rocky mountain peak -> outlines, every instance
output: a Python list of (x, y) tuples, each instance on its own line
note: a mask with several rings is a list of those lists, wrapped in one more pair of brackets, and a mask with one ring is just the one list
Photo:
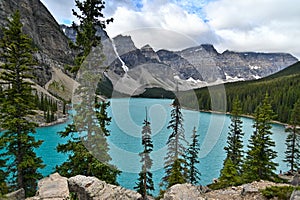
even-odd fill
[(147, 58), (149, 58), (149, 59), (154, 61), (161, 62), (158, 55), (157, 54), (152, 47), (148, 44), (144, 46), (141, 49), (142, 54)]
[(127, 36), (119, 35), (113, 38), (114, 44), (119, 55), (121, 56), (128, 53), (129, 52), (137, 50), (137, 48), (134, 43), (131, 37), (132, 36)]
[(23, 24), (23, 31), (27, 34), (32, 38), (34, 43), (38, 48), (41, 55), (41, 59), (40, 60), (45, 62), (45, 59), (50, 58), (50, 59), (64, 63), (67, 62), (71, 63), (73, 59), (70, 55), (72, 52), (69, 47), (67, 38), (60, 29), (60, 27), (46, 7), (38, 0), (21, 0), (17, 1), (9, 0), (1, 1), (0, 6), (0, 25), (3, 26), (7, 23), (6, 18), (8, 17), (17, 10), (19, 10), (21, 14), (21, 20)]
[(216, 49), (215, 49), (213, 45), (209, 44), (201, 44), (201, 45), (193, 47), (188, 48), (178, 52), (178, 54), (183, 55), (181, 56), (186, 57), (191, 55), (195, 55), (199, 56), (199, 55), (203, 57), (211, 57), (219, 55), (219, 54)]
[[(0, 26), (2, 27), (6, 26), (7, 22), (7, 18), (11, 16), (15, 11), (19, 10), (21, 15), (21, 21), (23, 24), (23, 29), (24, 33), (28, 35), (32, 39), (35, 46), (37, 47), (38, 51), (35, 55), (35, 57), (39, 62), (41, 66), (37, 66), (35, 70), (33, 70), (33, 74), (36, 78), (34, 81), (43, 86), (48, 82), (51, 78), (50, 66), (56, 66), (61, 67), (65, 64), (69, 64), (73, 63), (74, 55), (68, 44), (68, 39), (61, 30), (59, 25), (51, 14), (45, 6), (38, 0), (6, 0), (4, 1), (0, 1)], [(0, 29), (0, 38), (2, 34)]]

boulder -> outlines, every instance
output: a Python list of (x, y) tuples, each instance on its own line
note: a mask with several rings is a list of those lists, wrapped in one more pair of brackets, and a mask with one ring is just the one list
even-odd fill
[(136, 200), (141, 199), (141, 195), (137, 192), (122, 188), (122, 187), (112, 185), (100, 180), (95, 177), (89, 177), (81, 175), (77, 175), (77, 176), (69, 178), (68, 180), (69, 188), (70, 192), (75, 192), (79, 200), (109, 200), (113, 199), (132, 200)]
[(25, 191), (22, 187), (22, 189), (20, 189), (16, 191), (5, 195), (4, 198), (2, 198), (0, 197), (1, 200), (3, 199), (4, 200), (8, 199), (11, 200), (24, 200), (25, 198)]
[(68, 200), (69, 198), (69, 190), (68, 185), (67, 178), (61, 176), (57, 173), (55, 173), (51, 175), (50, 176), (43, 179), (38, 182), (38, 190), (36, 196), (28, 199), (29, 200)]
[(298, 190), (294, 190), (290, 198), (290, 200), (300, 200), (300, 191)]
[(295, 175), (292, 179), (291, 183), (293, 186), (297, 186), (300, 185), (300, 177), (298, 173), (296, 174)]
[(205, 199), (202, 195), (203, 192), (202, 191), (201, 186), (194, 186), (190, 184), (176, 184), (170, 188), (165, 192), (163, 200), (205, 200)]
[(245, 184), (245, 186), (244, 184), (241, 192), (241, 195), (244, 196), (248, 194), (254, 193), (258, 193), (259, 191), (259, 189), (258, 188), (253, 186), (254, 185), (249, 184)]

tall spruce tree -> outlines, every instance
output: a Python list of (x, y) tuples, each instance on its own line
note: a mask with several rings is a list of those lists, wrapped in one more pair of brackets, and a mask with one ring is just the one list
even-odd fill
[(242, 163), (244, 150), (243, 152), (243, 143), (242, 138), (244, 134), (242, 130), (242, 125), (243, 123), (240, 116), (242, 111), (241, 107), (241, 103), (238, 98), (235, 98), (233, 102), (231, 114), (231, 122), (227, 139), (227, 146), (223, 148), (226, 152), (227, 158), (231, 159), (232, 163), (236, 166), (237, 171), (240, 171)]
[(147, 191), (153, 191), (154, 189), (154, 184), (152, 178), (152, 172), (150, 171), (152, 166), (152, 160), (150, 156), (150, 154), (153, 150), (153, 145), (151, 137), (151, 131), (150, 122), (148, 121), (147, 114), (147, 108), (146, 110), (146, 117), (143, 123), (144, 125), (142, 131), (142, 138), (143, 152), (140, 153), (141, 158), (142, 168), (141, 172), (139, 174), (138, 182), (136, 186), (133, 188), (136, 189), (142, 196), (143, 200), (147, 200), (148, 199), (147, 195), (151, 194)]
[(183, 143), (187, 143), (184, 133), (183, 122), (183, 116), (181, 110), (181, 106), (177, 97), (176, 97), (172, 103), (173, 109), (171, 112), (171, 119), (167, 128), (173, 130), (169, 137), (167, 142), (168, 148), (167, 154), (165, 158), (165, 162), (164, 167), (165, 171), (165, 175), (162, 179), (162, 185), (168, 188), (176, 184), (181, 184), (187, 182), (186, 172), (187, 174), (186, 163), (184, 156), (186, 149)]
[(261, 105), (257, 107), (255, 114), (255, 121), (253, 126), (255, 130), (251, 137), (249, 142), (248, 149), (245, 161), (243, 167), (243, 177), (245, 181), (249, 182), (257, 180), (270, 180), (275, 179), (276, 175), (274, 171), (278, 165), (278, 164), (273, 161), (277, 156), (277, 152), (272, 149), (275, 145), (275, 142), (271, 138), (272, 133), (271, 130), (272, 126), (271, 124), (271, 120), (274, 116), (274, 115), (268, 94), (267, 93)]
[(110, 135), (110, 131), (107, 128), (108, 125), (109, 127), (112, 118), (108, 116), (107, 110), (110, 105), (110, 102), (108, 101), (98, 101), (98, 98), (96, 98), (95, 104), (96, 112), (96, 116), (99, 122), (100, 126), (100, 127), (102, 131), (105, 136), (109, 136)]
[[(6, 182), (6, 178), (8, 175), (7, 171), (4, 169), (6, 166), (7, 159), (3, 158), (4, 159), (0, 159), (0, 198), (1, 196), (2, 195), (8, 193), (8, 187)], [(2, 139), (1, 137), (0, 140), (0, 149), (1, 151), (4, 147), (5, 149), (5, 144), (3, 140)], [(0, 91), (0, 96), (1, 94), (1, 89)], [(0, 155), (1, 157), (1, 153)]]
[(81, 66), (83, 62), (90, 53), (93, 47), (101, 45), (101, 37), (97, 33), (97, 29), (105, 29), (107, 24), (113, 21), (113, 18), (105, 19), (103, 12), (105, 8), (105, 2), (102, 0), (84, 0), (86, 1), (75, 0), (76, 7), (79, 9), (80, 13), (79, 13), (73, 9), (72, 11), (74, 16), (80, 20), (80, 25), (73, 23), (73, 27), (76, 31), (77, 35), (76, 36), (76, 42), (73, 47), (78, 50), (79, 50), (79, 54), (75, 57), (75, 66), (72, 70), (72, 72), (77, 72)]
[(188, 182), (194, 185), (200, 184), (199, 183), (199, 182), (201, 174), (196, 165), (200, 163), (198, 155), (200, 151), (200, 144), (198, 139), (199, 135), (197, 133), (196, 127), (194, 127), (192, 137), (192, 141), (187, 150), (187, 155), (184, 157), (186, 157), (187, 165), (188, 172), (187, 175)]
[[(110, 134), (106, 127), (110, 122), (111, 118), (107, 116), (107, 112), (105, 111), (109, 104), (105, 102), (98, 102), (95, 93), (97, 84), (101, 78), (101, 74), (97, 73), (96, 68), (103, 63), (103, 56), (101, 42), (101, 38), (96, 35), (96, 31), (97, 27), (101, 28), (105, 28), (105, 23), (102, 11), (104, 8), (104, 2), (97, 0), (85, 0), (83, 2), (76, 0), (76, 5), (80, 11), (80, 15), (73, 10), (73, 14), (80, 20), (80, 25), (74, 25), (77, 31), (76, 46), (80, 52), (77, 56), (75, 61), (76, 67), (80, 68), (80, 72), (77, 76), (77, 80), (80, 84), (76, 89), (74, 95), (73, 107), (76, 113), (74, 117), (73, 124), (63, 133), (59, 133), (63, 136), (67, 134), (73, 134), (75, 130), (78, 134), (78, 137), (73, 137), (74, 144), (70, 139), (67, 144), (57, 146), (58, 152), (69, 152), (72, 154), (66, 162), (56, 168), (60, 172), (66, 172), (66, 177), (76, 173), (80, 173), (88, 176), (93, 175), (105, 181), (116, 184), (116, 177), (120, 172), (109, 164), (111, 158), (108, 153), (109, 148), (105, 137)], [(78, 160), (84, 161), (79, 165), (77, 165)], [(67, 169), (68, 166), (72, 168)]]
[(300, 133), (300, 127), (299, 129), (300, 123), (300, 114), (299, 116), (300, 110), (300, 100), (298, 100), (294, 105), (294, 107), (291, 116), (290, 122), (290, 126), (286, 128), (286, 132), (290, 132), (289, 133), (286, 139), (286, 145), (285, 158), (283, 161), (287, 163), (290, 168), (290, 170), (293, 174), (294, 171), (299, 169), (300, 161), (300, 137), (299, 139)]
[(243, 138), (244, 134), (242, 131), (242, 123), (243, 123), (240, 116), (241, 114), (241, 102), (237, 99), (239, 98), (235, 98), (232, 104), (231, 119), (231, 123), (229, 127), (229, 133), (227, 139), (227, 146), (223, 148), (226, 152), (226, 157), (223, 164), (223, 167), (220, 173), (219, 184), (220, 184), (224, 187), (235, 185), (236, 185), (242, 182), (240, 178), (242, 165), (243, 156), (243, 152), (242, 136)]
[(59, 132), (60, 136), (64, 138), (71, 138), (64, 144), (60, 144), (56, 147), (58, 152), (68, 154), (68, 160), (61, 165), (56, 167), (56, 171), (57, 171), (62, 175), (67, 177), (71, 177), (80, 174), (88, 176), (94, 176), (108, 183), (113, 184), (117, 184), (117, 176), (120, 172), (114, 168), (114, 167), (101, 162), (94, 156), (88, 151), (81, 140), (81, 138), (78, 133), (74, 124), (70, 124), (66, 127), (65, 131)]
[(0, 40), (1, 56), (4, 60), (4, 64), (0, 65), (1, 72), (0, 77), (2, 87), (0, 111), (0, 120), (1, 128), (7, 130), (2, 133), (2, 140), (4, 144), (2, 156), (11, 158), (6, 164), (6, 168), (11, 177), (9, 184), (15, 189), (25, 188), (26, 196), (34, 195), (37, 186), (37, 182), (42, 176), (38, 170), (44, 167), (41, 158), (36, 156), (35, 149), (40, 147), (42, 141), (36, 141), (33, 135), (35, 133), (35, 129), (38, 125), (28, 120), (28, 117), (35, 114), (33, 110), (35, 109), (34, 100), (34, 96), (32, 91), (31, 84), (28, 79), (32, 78), (30, 75), (31, 68), (35, 63), (33, 57), (34, 50), (31, 39), (26, 35), (22, 33), (22, 24), (20, 20), (21, 17), (19, 11), (16, 11), (8, 22), (8, 27), (3, 29), (4, 37)]

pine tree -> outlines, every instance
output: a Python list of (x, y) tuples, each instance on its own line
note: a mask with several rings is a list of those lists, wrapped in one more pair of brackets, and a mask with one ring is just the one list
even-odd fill
[(216, 184), (219, 184), (222, 188), (230, 186), (234, 186), (240, 184), (242, 180), (241, 181), (240, 173), (237, 168), (236, 166), (228, 156), (224, 161), (223, 167), (221, 171), (221, 174), (219, 180), (220, 181)]
[(79, 174), (89, 176), (94, 176), (108, 183), (113, 184), (117, 184), (117, 176), (120, 172), (113, 167), (107, 164), (101, 162), (88, 151), (82, 142), (80, 137), (76, 130), (75, 124), (70, 124), (66, 127), (65, 131), (59, 132), (60, 136), (64, 138), (69, 137), (70, 139), (64, 144), (59, 144), (57, 147), (57, 151), (61, 153), (69, 154), (67, 161), (61, 165), (56, 167), (56, 171), (60, 173), (62, 176), (69, 177), (75, 176)]
[(198, 184), (200, 179), (201, 174), (198, 169), (196, 165), (200, 163), (198, 156), (198, 155), (200, 151), (200, 146), (198, 138), (200, 136), (197, 134), (196, 127), (194, 127), (192, 137), (192, 142), (189, 146), (187, 150), (187, 157), (186, 155), (188, 173), (187, 176), (189, 182), (194, 185)]
[(79, 9), (80, 13), (77, 12), (73, 9), (72, 11), (74, 16), (76, 16), (80, 21), (79, 25), (73, 23), (73, 27), (77, 33), (76, 39), (75, 48), (81, 52), (75, 58), (75, 66), (72, 70), (72, 72), (77, 72), (83, 62), (90, 53), (93, 47), (101, 45), (101, 38), (97, 34), (97, 28), (104, 29), (106, 28), (106, 24), (113, 21), (113, 19), (104, 19), (103, 10), (105, 7), (105, 2), (101, 0), (84, 0), (86, 1), (75, 0), (76, 7)]
[(142, 170), (139, 174), (138, 182), (136, 187), (134, 187), (142, 196), (143, 199), (146, 200), (148, 199), (147, 195), (149, 195), (149, 190), (152, 191), (154, 190), (154, 183), (153, 183), (151, 170), (152, 164), (152, 160), (150, 156), (150, 154), (153, 150), (153, 146), (151, 136), (151, 131), (150, 122), (148, 121), (147, 114), (147, 108), (146, 110), (146, 119), (145, 119), (143, 124), (144, 124), (142, 132), (142, 144), (144, 148), (142, 153), (140, 153), (142, 165)]
[(99, 122), (101, 130), (102, 130), (105, 136), (109, 136), (110, 135), (110, 131), (107, 128), (107, 126), (109, 126), (111, 121), (111, 117), (108, 117), (108, 115), (107, 110), (110, 105), (110, 102), (108, 101), (98, 101), (96, 97), (95, 105), (96, 111), (96, 116)]
[(240, 171), (240, 168), (242, 164), (243, 154), (243, 144), (242, 138), (244, 134), (242, 130), (242, 123), (243, 123), (240, 116), (242, 111), (241, 110), (241, 103), (236, 97), (233, 102), (231, 116), (231, 123), (229, 129), (230, 130), (229, 134), (227, 138), (227, 144), (228, 144), (224, 149), (228, 158), (231, 159), (232, 163), (236, 166), (237, 171)]
[(173, 108), (171, 112), (171, 119), (167, 128), (173, 130), (167, 141), (168, 149), (167, 155), (165, 158), (165, 163), (164, 167), (165, 171), (165, 175), (162, 180), (162, 184), (164, 184), (168, 188), (176, 184), (181, 184), (187, 182), (186, 172), (187, 174), (186, 163), (184, 157), (186, 150), (183, 143), (188, 143), (185, 139), (183, 124), (183, 117), (181, 111), (181, 107), (178, 98), (176, 97), (172, 104)]
[(2, 48), (1, 55), (5, 62), (0, 67), (2, 71), (0, 77), (3, 90), (2, 93), (2, 99), (0, 107), (1, 122), (1, 127), (6, 130), (2, 135), (2, 139), (5, 143), (4, 153), (0, 156), (6, 156), (10, 158), (10, 162), (6, 163), (6, 168), (11, 176), (12, 176), (10, 185), (15, 189), (25, 188), (26, 196), (30, 196), (35, 194), (37, 184), (37, 180), (41, 179), (42, 177), (38, 170), (44, 167), (41, 158), (37, 156), (34, 150), (42, 145), (42, 141), (36, 141), (33, 135), (38, 124), (29, 121), (28, 117), (35, 114), (33, 111), (35, 108), (33, 91), (32, 93), (31, 83), (26, 80), (32, 78), (29, 74), (31, 68), (35, 63), (33, 59), (34, 48), (32, 46), (32, 42), (27, 35), (22, 33), (22, 24), (20, 20), (20, 14), (17, 10), (13, 15), (11, 20), (9, 20), (8, 27), (3, 29), (4, 35), (0, 42), (0, 47)]
[(299, 100), (294, 104), (294, 108), (291, 115), (290, 126), (286, 128), (286, 132), (290, 132), (289, 133), (286, 139), (286, 144), (287, 148), (285, 152), (285, 159), (282, 161), (287, 162), (287, 163), (290, 167), (290, 171), (293, 173), (295, 170), (299, 169), (300, 161), (300, 140), (299, 136), (300, 132), (299, 125), (300, 127), (300, 114), (299, 116), (300, 110), (300, 100)]
[[(8, 193), (8, 189), (6, 181), (6, 176), (7, 178), (8, 174), (4, 169), (6, 166), (7, 159), (3, 158), (4, 159), (0, 159), (0, 198), (1, 196), (2, 195)], [(5, 144), (2, 138), (0, 138), (0, 149), (1, 151), (4, 147), (5, 149)], [(2, 91), (0, 89), (0, 96)], [(1, 157), (1, 153), (0, 155)]]
[(243, 167), (243, 177), (245, 181), (249, 182), (257, 180), (271, 180), (276, 177), (274, 170), (276, 170), (277, 163), (273, 162), (277, 155), (277, 153), (272, 149), (275, 145), (275, 142), (271, 138), (272, 133), (271, 130), (272, 127), (271, 122), (272, 117), (274, 117), (268, 94), (266, 94), (261, 106), (258, 106), (255, 113), (255, 122), (253, 126), (255, 130), (249, 141), (248, 149), (245, 161)]
[[(103, 17), (102, 11), (105, 2), (96, 0), (87, 0), (83, 2), (76, 0), (76, 5), (82, 14), (78, 14), (73, 10), (73, 14), (80, 19), (80, 25), (76, 26), (77, 33), (76, 44), (80, 52), (76, 58), (75, 65), (81, 70), (77, 77), (77, 81), (81, 84), (75, 89), (74, 98), (78, 100), (73, 102), (73, 107), (76, 113), (73, 119), (73, 123), (65, 132), (61, 133), (62, 138), (72, 134), (73, 140), (69, 140), (66, 144), (57, 146), (57, 150), (64, 153), (68, 152), (72, 153), (68, 160), (60, 166), (56, 167), (58, 171), (67, 176), (80, 173), (89, 176), (95, 176), (107, 182), (116, 184), (116, 177), (120, 172), (113, 166), (109, 164), (111, 158), (108, 153), (109, 149), (106, 138), (109, 132), (106, 128), (111, 119), (107, 115), (105, 110), (109, 104), (104, 102), (100, 103), (98, 102), (95, 94), (96, 86), (101, 78), (99, 73), (98, 75), (95, 70), (103, 61), (103, 55), (100, 37), (96, 36), (96, 26), (106, 27), (104, 22), (99, 19)], [(76, 131), (78, 135), (74, 137)]]
[(223, 148), (226, 152), (226, 157), (223, 164), (223, 167), (220, 173), (219, 184), (220, 184), (224, 187), (235, 185), (241, 183), (241, 179), (239, 178), (241, 174), (242, 161), (243, 157), (243, 149), (242, 138), (244, 134), (242, 131), (242, 123), (243, 123), (240, 116), (241, 112), (241, 104), (237, 97), (235, 98), (232, 104), (231, 119), (231, 123), (229, 129), (230, 131), (227, 138), (227, 146)]

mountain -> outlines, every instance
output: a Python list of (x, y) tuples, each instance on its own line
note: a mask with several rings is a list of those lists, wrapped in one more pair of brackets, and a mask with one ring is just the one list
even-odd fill
[[(214, 86), (183, 92), (180, 94), (182, 105), (186, 107), (195, 107), (190, 103), (196, 103), (191, 101), (195, 95), (197, 96), (199, 108), (201, 110), (206, 110), (221, 111), (222, 105), (226, 107), (226, 111), (231, 112), (231, 103), (236, 96), (241, 100), (243, 114), (252, 115), (257, 107), (262, 101), (266, 93), (269, 95), (273, 109), (276, 115), (274, 119), (284, 123), (289, 122), (291, 111), (295, 103), (300, 97), (300, 62), (298, 62), (270, 76), (257, 80), (242, 81), (238, 82), (224, 84), (224, 90), (221, 91), (222, 87), (218, 86)], [(212, 100), (216, 101), (211, 97), (215, 94), (219, 94), (224, 93), (224, 98), (218, 99), (221, 103), (219, 108), (215, 101), (212, 107)]]
[[(187, 90), (204, 87), (208, 85), (216, 85), (222, 83), (258, 79), (275, 73), (299, 61), (290, 54), (284, 53), (270, 53), (240, 52), (226, 51), (222, 53), (217, 52), (213, 45), (208, 44), (204, 44), (179, 51), (161, 50), (155, 51), (150, 45), (146, 45), (140, 49), (136, 47), (130, 36), (125, 36), (119, 35), (113, 39), (107, 38), (103, 40), (103, 44), (104, 49), (108, 49), (109, 54), (115, 54), (115, 59), (110, 60), (108, 72), (106, 76), (114, 87), (115, 92), (130, 95), (137, 95), (143, 93), (146, 88), (162, 88), (166, 90), (174, 91), (178, 84), (179, 90)], [(106, 55), (106, 57), (112, 57), (112, 55)]]
[[(38, 60), (40, 64), (34, 71), (34, 74), (37, 78), (36, 82), (43, 86), (51, 79), (51, 70), (50, 66), (54, 65), (55, 66), (61, 67), (65, 64), (69, 64), (73, 63), (73, 54), (68, 44), (69, 39), (67, 38), (61, 30), (59, 25), (51, 14), (43, 4), (38, 0), (20, 0), (16, 1), (10, 0), (4, 0), (0, 2), (0, 26), (3, 27), (7, 25), (7, 19), (11, 14), (17, 10), (19, 10), (21, 14), (21, 20), (23, 24), (23, 29), (24, 33), (28, 34), (33, 40), (34, 45), (39, 49), (35, 56)], [(0, 29), (0, 36), (4, 35)]]
[[(298, 61), (296, 58), (289, 54), (281, 53), (272, 53), (238, 52), (226, 51), (220, 54), (211, 44), (204, 44), (179, 51), (173, 51), (164, 49), (156, 51), (149, 44), (141, 48), (136, 47), (130, 36), (124, 36), (120, 35), (114, 38), (109, 38), (106, 32), (99, 28), (96, 33), (101, 36), (104, 48), (103, 53), (106, 58), (105, 65), (110, 67), (105, 72), (104, 87), (107, 91), (112, 90), (117, 94), (137, 95), (143, 93), (146, 88), (160, 88), (173, 91), (178, 86), (179, 90), (189, 90), (195, 88), (204, 87), (208, 85), (215, 85), (220, 83), (261, 78), (276, 72)], [(71, 82), (66, 75), (61, 75), (69, 73), (65, 70), (67, 65), (72, 65), (75, 54), (69, 46), (69, 41), (75, 41), (76, 37), (76, 33), (72, 28), (65, 25), (59, 25), (48, 10), (39, 0), (21, 0), (19, 1), (8, 0), (0, 2), (0, 25), (5, 26), (7, 17), (11, 15), (15, 10), (19, 9), (21, 13), (24, 32), (30, 36), (38, 50), (35, 56), (40, 63), (33, 72), (36, 78), (35, 82), (52, 93), (61, 96), (61, 91), (56, 91), (60, 88), (67, 88), (66, 91), (72, 91), (72, 86), (64, 84)], [(64, 80), (57, 78), (62, 76)], [(62, 96), (69, 99), (71, 92), (68, 97)]]

